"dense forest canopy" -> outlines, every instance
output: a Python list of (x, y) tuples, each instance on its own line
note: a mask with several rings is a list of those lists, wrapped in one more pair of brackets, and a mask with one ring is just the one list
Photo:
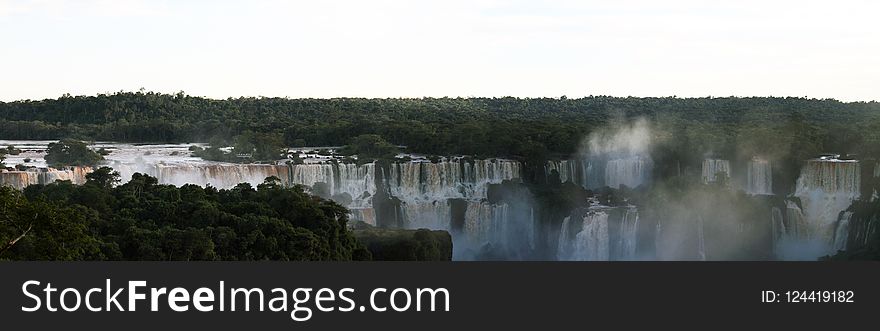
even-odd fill
[(574, 153), (586, 134), (612, 121), (640, 117), (648, 120), (664, 134), (676, 136), (675, 144), (667, 147), (681, 152), (730, 154), (752, 150), (796, 149), (811, 153), (828, 151), (877, 155), (880, 144), (880, 102), (845, 103), (834, 100), (753, 97), (749, 98), (625, 98), (597, 96), (576, 99), (562, 98), (460, 98), (380, 99), (339, 98), (329, 99), (245, 98), (215, 100), (179, 94), (119, 92), (114, 94), (93, 96), (63, 96), (57, 99), (0, 103), (0, 137), (7, 139), (75, 139), (134, 142), (224, 142), (230, 145), (243, 143), (232, 138), (251, 132), (276, 135), (288, 146), (340, 146), (363, 134), (377, 134), (392, 144), (407, 146), (410, 152), (445, 155), (452, 154), (518, 157), (534, 159)]
[(30, 260), (366, 260), (372, 255), (355, 239), (347, 226), (347, 210), (334, 202), (307, 194), (301, 186), (285, 187), (272, 178), (255, 188), (245, 182), (229, 190), (189, 185), (179, 187), (158, 184), (156, 178), (137, 174), (127, 183), (115, 186), (119, 181), (118, 174), (105, 166), (88, 175), (88, 182), (84, 185), (75, 185), (63, 180), (47, 185), (33, 185), (20, 192), (8, 187), (0, 187), (0, 248), (0, 259)]

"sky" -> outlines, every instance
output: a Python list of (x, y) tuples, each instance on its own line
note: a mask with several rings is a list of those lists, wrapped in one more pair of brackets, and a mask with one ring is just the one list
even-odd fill
[(718, 0), (518, 1), (485, 0), (399, 1), (336, 0), (307, 1), (87, 0), (0, 0), (0, 101), (55, 98), (63, 94), (82, 95), (142, 90), (221, 98), (244, 96), (291, 97), (547, 97), (600, 95), (625, 96), (789, 96), (860, 101), (880, 100), (880, 1), (843, 0), (829, 1)]

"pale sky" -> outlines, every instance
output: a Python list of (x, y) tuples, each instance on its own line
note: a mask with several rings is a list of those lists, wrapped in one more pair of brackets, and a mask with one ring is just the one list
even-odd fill
[(0, 101), (55, 98), (63, 94), (86, 95), (143, 89), (171, 93), (182, 90), (189, 94), (217, 98), (245, 96), (312, 97), (385, 97), (460, 96), (577, 97), (589, 95), (638, 96), (802, 96), (856, 101), (880, 100), (880, 1), (860, 0), (813, 1), (727, 0), (521, 1), (479, 0), (406, 1), (332, 0), (292, 1), (0, 0)]

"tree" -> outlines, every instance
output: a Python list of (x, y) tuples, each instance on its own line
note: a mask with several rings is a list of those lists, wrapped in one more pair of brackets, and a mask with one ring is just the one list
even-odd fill
[(400, 149), (385, 140), (380, 136), (375, 134), (365, 134), (353, 138), (349, 144), (343, 147), (340, 151), (342, 154), (349, 155), (357, 155), (360, 161), (368, 161), (376, 159), (390, 159), (395, 157)]
[(56, 143), (49, 143), (45, 158), (47, 163), (53, 167), (76, 166), (93, 166), (103, 159), (101, 155), (91, 150), (84, 142), (68, 139), (64, 139)]
[(109, 188), (120, 182), (120, 174), (109, 167), (101, 167), (86, 175), (87, 183), (93, 183), (98, 186), (104, 188)]
[(31, 185), (21, 192), (0, 186), (0, 259), (25, 260), (270, 260), (341, 260), (362, 259), (368, 256), (347, 227), (348, 211), (337, 203), (308, 194), (300, 187), (285, 187), (278, 177), (269, 177), (256, 188), (245, 182), (230, 190), (218, 190), (212, 187), (160, 185), (156, 178), (136, 173), (128, 183), (117, 186), (118, 174), (103, 166), (89, 175), (86, 185), (75, 185), (69, 182), (58, 182), (47, 185)]

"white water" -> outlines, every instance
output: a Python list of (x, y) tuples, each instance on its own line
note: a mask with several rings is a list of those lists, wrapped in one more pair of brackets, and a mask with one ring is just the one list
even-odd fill
[(584, 155), (581, 159), (554, 161), (548, 161), (544, 167), (544, 174), (547, 179), (555, 169), (559, 174), (559, 178), (562, 183), (571, 182), (579, 185), (587, 189), (593, 189), (605, 186), (618, 188), (622, 185), (633, 188), (648, 182), (652, 168), (652, 163), (649, 157), (641, 155), (626, 155), (611, 157), (604, 155), (600, 156)]
[(544, 168), (544, 172), (547, 179), (549, 179), (551, 173), (555, 170), (558, 172), (559, 176), (560, 182), (564, 183), (568, 182), (572, 182), (577, 184), (581, 184), (581, 182), (578, 178), (578, 162), (571, 160), (562, 160), (558, 161), (548, 161)]
[[(449, 199), (462, 199), (468, 202), (466, 213), (478, 213), (479, 202), (487, 199), (488, 184), (498, 184), (505, 180), (512, 180), (521, 178), (521, 168), (518, 162), (500, 159), (465, 161), (454, 159), (435, 163), (429, 162), (392, 163), (386, 182), (392, 196), (400, 199), (405, 228), (425, 228), (439, 230), (449, 230), (451, 226), (451, 211)], [(490, 216), (476, 219), (489, 220)]]
[(639, 221), (638, 210), (634, 207), (625, 207), (619, 211), (620, 219), (612, 219), (610, 216), (615, 208), (599, 206), (591, 208), (582, 215), (574, 218), (570, 216), (565, 218), (560, 229), (557, 245), (557, 259), (565, 261), (598, 261), (621, 260), (636, 260), (636, 255)]
[(614, 188), (618, 188), (622, 185), (632, 188), (636, 187), (646, 182), (650, 169), (650, 163), (644, 157), (637, 155), (622, 158), (612, 159), (607, 162), (605, 168), (605, 185)]
[(800, 199), (803, 209), (792, 201), (786, 201), (787, 206), (785, 235), (777, 246), (777, 258), (785, 260), (810, 260), (834, 252), (838, 245), (845, 245), (843, 227), (848, 231), (849, 219), (839, 221), (838, 216), (859, 196), (860, 176), (859, 162), (852, 160), (824, 159), (814, 159), (806, 162), (797, 181), (795, 196)]
[(772, 194), (772, 169), (770, 161), (757, 158), (753, 158), (748, 164), (747, 173), (746, 192), (755, 195), (768, 195)]
[(808, 230), (808, 224), (805, 216), (802, 210), (794, 201), (786, 200), (786, 204), (785, 219), (781, 227), (777, 225), (773, 217), (777, 217), (774, 213), (771, 217), (771, 221), (774, 221), (774, 235), (779, 235), (774, 237), (774, 253), (777, 259), (782, 260), (813, 260), (824, 253), (827, 248), (823, 241), (811, 238), (811, 234)]
[(834, 231), (833, 226), (837, 220), (839, 213), (845, 209), (859, 196), (860, 176), (859, 164), (855, 161), (827, 160), (811, 160), (806, 163), (797, 182), (796, 196), (800, 198), (803, 206), (809, 236), (830, 242)]
[(68, 180), (75, 184), (83, 184), (86, 180), (85, 175), (92, 171), (90, 167), (72, 167), (67, 169), (29, 169), (25, 171), (0, 171), (0, 186), (9, 186), (20, 190), (30, 185), (54, 183), (57, 180)]
[(779, 248), (782, 244), (787, 232), (782, 212), (778, 207), (773, 207), (771, 210), (771, 236), (774, 254), (779, 254)]
[(702, 166), (702, 177), (703, 183), (715, 183), (718, 179), (719, 175), (724, 174), (729, 178), (731, 175), (730, 163), (729, 160), (719, 159), (704, 159)]
[(834, 236), (833, 245), (833, 252), (846, 249), (848, 237), (849, 237), (850, 222), (853, 215), (853, 213), (848, 211), (841, 214), (840, 218), (836, 227)]
[(633, 207), (630, 207), (625, 210), (623, 218), (620, 224), (620, 233), (615, 243), (616, 247), (616, 251), (619, 255), (618, 259), (623, 260), (632, 260), (636, 259), (637, 242), (639, 223), (639, 216), (637, 208)]
[[(567, 237), (559, 239), (560, 248), (557, 256), (559, 260), (584, 261), (607, 261), (610, 257), (610, 253), (608, 223), (608, 214), (604, 211), (591, 211), (582, 217), (576, 227), (579, 230), (575, 233), (573, 241)], [(566, 228), (573, 225), (570, 220), (566, 218), (563, 233), (567, 236), (570, 231)]]

